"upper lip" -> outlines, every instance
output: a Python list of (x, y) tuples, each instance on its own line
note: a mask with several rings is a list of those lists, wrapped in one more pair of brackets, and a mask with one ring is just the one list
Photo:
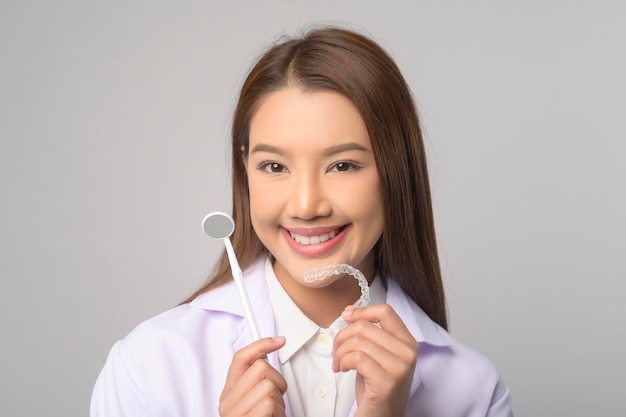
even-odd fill
[(308, 237), (315, 236), (319, 236), (323, 234), (338, 230), (345, 225), (336, 225), (334, 226), (327, 226), (308, 228), (299, 228), (283, 227), (288, 231), (295, 234)]

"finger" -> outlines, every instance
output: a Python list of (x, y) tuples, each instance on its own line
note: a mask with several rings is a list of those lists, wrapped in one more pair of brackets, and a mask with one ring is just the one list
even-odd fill
[(379, 358), (378, 361), (384, 361), (383, 355), (385, 357), (390, 356), (390, 352), (378, 344), (373, 342), (367, 337), (358, 333), (340, 341), (338, 335), (333, 346), (333, 357), (332, 368), (333, 372), (344, 372), (357, 368), (343, 361), (345, 356), (350, 354), (354, 354), (371, 357)]
[[(363, 320), (348, 326), (352, 328), (335, 338), (332, 368), (334, 372), (344, 371), (355, 368), (359, 373), (363, 374), (362, 366), (352, 367), (347, 367), (346, 363), (342, 362), (345, 356), (357, 353), (372, 359), (379, 367), (385, 369), (390, 375), (400, 377), (410, 370), (415, 365), (417, 357), (417, 349), (407, 345), (404, 341), (377, 327)], [(369, 328), (368, 330), (353, 330), (358, 327)]]
[(281, 336), (264, 338), (263, 338), (250, 344), (236, 352), (233, 358), (233, 363), (247, 364), (249, 365), (258, 359), (264, 359), (268, 354), (277, 350), (284, 346), (286, 339)]
[(395, 334), (366, 320), (362, 319), (350, 324), (337, 334), (334, 340), (333, 348), (336, 350), (346, 342), (355, 337), (364, 338), (369, 340), (398, 356), (410, 358), (417, 354), (418, 346), (417, 342), (407, 330), (406, 333)]
[(277, 403), (266, 398), (262, 401), (256, 404), (256, 406), (245, 415), (248, 417), (286, 417), (285, 406)]
[(357, 351), (346, 354), (342, 359), (341, 367), (357, 369), (357, 376), (355, 389), (359, 411), (363, 410), (364, 415), (370, 415), (367, 410), (369, 407), (377, 415), (393, 416), (406, 415), (406, 409), (412, 378), (413, 372), (403, 372), (396, 375), (390, 374), (370, 357), (362, 352)]
[(353, 323), (359, 320), (366, 320), (372, 323), (379, 323), (381, 328), (386, 330), (403, 340), (408, 344), (417, 346), (417, 343), (400, 318), (390, 305), (386, 304), (379, 304), (370, 307), (358, 308), (352, 305), (346, 307), (342, 313), (342, 318), (348, 323)]
[[(337, 373), (341, 368), (339, 363), (343, 356), (350, 352), (361, 351), (366, 354), (393, 375), (401, 375), (409, 369), (414, 366), (417, 358), (418, 344), (392, 308), (386, 305), (382, 305), (365, 308), (346, 308), (343, 316), (352, 320), (360, 316), (361, 318), (351, 323), (336, 336), (334, 342), (334, 354), (332, 368)], [(379, 319), (385, 323), (385, 327), (372, 324), (378, 323)]]
[[(244, 387), (250, 387), (265, 379), (272, 381), (275, 386), (283, 393), (286, 391), (287, 386), (283, 376), (264, 359), (257, 359), (241, 376), (232, 386), (231, 391), (236, 389), (245, 392), (246, 388)], [(228, 388), (224, 387), (224, 392), (226, 392)]]
[(239, 381), (255, 361), (264, 359), (268, 354), (281, 348), (285, 343), (285, 337), (275, 337), (273, 338), (264, 338), (254, 342), (236, 352), (232, 360), (228, 373), (227, 378), (222, 395), (226, 392), (230, 391)]
[(339, 366), (342, 371), (357, 370), (358, 374), (369, 381), (377, 381), (380, 383), (390, 380), (389, 376), (385, 369), (380, 366), (378, 362), (373, 359), (373, 358), (362, 351), (351, 351), (342, 355), (338, 362)]
[[(275, 390), (278, 395), (271, 395), (282, 402), (282, 394), (286, 393), (287, 384), (283, 376), (266, 361), (261, 359), (257, 359), (233, 386), (228, 389), (224, 389), (220, 398), (220, 403), (227, 409), (234, 408), (242, 404), (243, 397), (255, 398), (251, 393), (257, 392), (268, 395)], [(256, 398), (257, 402), (261, 397), (259, 393)]]
[(235, 392), (236, 390), (231, 391), (231, 395), (227, 397), (221, 402), (219, 407), (220, 415), (225, 416), (259, 415), (262, 416), (272, 416), (275, 410), (284, 410), (285, 406), (283, 394), (274, 383), (271, 379), (264, 379), (250, 387), (248, 387), (240, 393)]

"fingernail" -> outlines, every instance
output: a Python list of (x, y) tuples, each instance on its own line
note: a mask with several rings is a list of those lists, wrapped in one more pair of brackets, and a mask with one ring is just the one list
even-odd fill
[(277, 337), (272, 337), (273, 341), (275, 341), (277, 343), (281, 343), (285, 341), (285, 337), (283, 336), (275, 336)]
[(349, 317), (352, 315), (355, 308), (353, 305), (350, 305), (346, 307), (342, 313), (342, 316), (345, 317)]

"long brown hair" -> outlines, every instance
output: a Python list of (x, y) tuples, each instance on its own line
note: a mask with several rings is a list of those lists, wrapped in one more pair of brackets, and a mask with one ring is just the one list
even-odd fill
[[(232, 237), (232, 242), (243, 270), (266, 251), (252, 227), (247, 177), (242, 157), (248, 150), (249, 125), (261, 99), (273, 92), (289, 87), (295, 87), (307, 92), (321, 90), (332, 90), (349, 98), (359, 110), (368, 130), (378, 170), (385, 213), (384, 231), (375, 248), (375, 265), (382, 277), (393, 277), (407, 294), (438, 324), (447, 329), (447, 315), (436, 242), (426, 159), (421, 130), (415, 105), (409, 88), (394, 61), (380, 46), (366, 36), (342, 28), (324, 27), (311, 30), (301, 37), (281, 40), (266, 51), (252, 68), (242, 87), (234, 115), (232, 130), (233, 217), (237, 226)], [(211, 278), (186, 301), (232, 279), (227, 256), (223, 253)]]

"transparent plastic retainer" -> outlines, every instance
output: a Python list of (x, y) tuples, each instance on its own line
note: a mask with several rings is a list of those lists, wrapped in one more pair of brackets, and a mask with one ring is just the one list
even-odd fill
[[(358, 282), (361, 292), (361, 296), (354, 305), (356, 307), (366, 307), (370, 301), (369, 288), (369, 284), (361, 271), (347, 264), (331, 264), (309, 269), (304, 272), (304, 281), (308, 283), (322, 280), (329, 276), (334, 275), (348, 274), (354, 277)], [(344, 320), (340, 318), (340, 327), (343, 328), (347, 325)]]

